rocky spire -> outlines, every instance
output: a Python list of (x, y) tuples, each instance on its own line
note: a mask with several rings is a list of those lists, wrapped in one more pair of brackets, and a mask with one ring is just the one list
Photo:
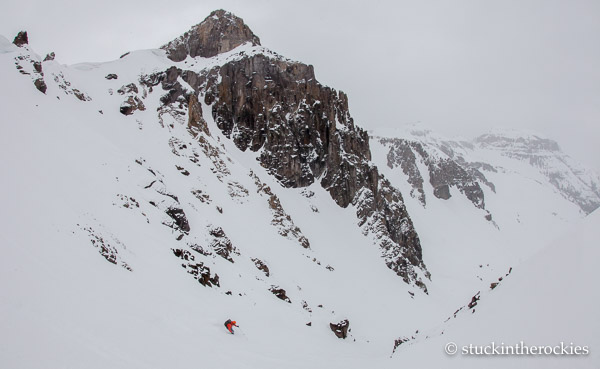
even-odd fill
[(13, 42), (15, 45), (20, 47), (24, 45), (28, 44), (28, 36), (26, 31), (20, 31), (15, 38)]
[(166, 50), (170, 59), (174, 61), (182, 61), (189, 55), (193, 57), (199, 56), (204, 57), (212, 57), (218, 54), (229, 51), (247, 42), (251, 43), (255, 46), (260, 44), (260, 40), (250, 29), (241, 18), (223, 10), (215, 10), (206, 19), (199, 24), (194, 26), (185, 34), (163, 46), (161, 48)]

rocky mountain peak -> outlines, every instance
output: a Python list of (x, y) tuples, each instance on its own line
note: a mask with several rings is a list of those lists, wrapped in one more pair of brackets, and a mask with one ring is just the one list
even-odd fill
[(178, 38), (161, 47), (166, 50), (170, 59), (174, 61), (183, 61), (188, 55), (194, 57), (198, 56), (205, 57), (212, 57), (231, 50), (245, 43), (252, 43), (253, 46), (260, 45), (260, 40), (249, 28), (242, 19), (227, 11), (221, 9), (214, 11), (200, 23), (194, 26), (187, 32)]
[(20, 47), (24, 45), (28, 44), (28, 36), (26, 31), (20, 31), (15, 38), (13, 42), (15, 45)]
[[(430, 276), (423, 261), (420, 240), (404, 205), (402, 194), (383, 177), (372, 163), (368, 133), (356, 125), (349, 112), (348, 98), (344, 93), (318, 83), (312, 66), (284, 58), (272, 52), (261, 50), (255, 53), (240, 52), (230, 58), (222, 58), (216, 66), (200, 70), (172, 67), (167, 71), (143, 78), (151, 87), (160, 84), (167, 93), (161, 100), (165, 110), (185, 109), (190, 104), (190, 90), (211, 109), (212, 117), (218, 129), (242, 151), (259, 152), (257, 160), (283, 187), (294, 188), (308, 187), (317, 181), (328, 192), (338, 206), (354, 208), (363, 234), (370, 237), (379, 248), (385, 264), (406, 282), (427, 291), (425, 282)], [(180, 38), (163, 47), (172, 61), (183, 61), (187, 55), (209, 57), (228, 51), (247, 42), (259, 46), (259, 40), (238, 17), (221, 10), (212, 13), (201, 23)], [(191, 109), (200, 111), (200, 105), (191, 103)], [(179, 82), (179, 76), (192, 89), (185, 87)]]

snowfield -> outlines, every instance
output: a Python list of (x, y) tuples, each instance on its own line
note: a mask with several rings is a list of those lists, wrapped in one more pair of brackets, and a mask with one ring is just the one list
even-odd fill
[[(506, 170), (488, 174), (496, 186), (496, 194), (484, 187), (487, 208), (493, 215), (495, 224), (484, 219), (485, 213), (457, 194), (448, 200), (435, 199), (427, 186), (428, 205), (424, 207), (409, 195), (410, 186), (401, 172), (386, 167), (385, 148), (372, 142), (373, 163), (400, 189), (423, 245), (423, 259), (432, 275), (427, 294), (407, 284), (385, 265), (371, 235), (366, 237), (357, 225), (356, 208), (339, 208), (320, 184), (298, 189), (282, 187), (256, 160), (258, 153), (242, 152), (217, 129), (209, 105), (201, 104), (210, 134), (192, 135), (187, 126), (187, 111), (160, 114), (160, 85), (152, 91), (139, 83), (139, 77), (180, 65), (200, 71), (253, 52), (277, 58), (281, 57), (265, 48), (245, 45), (213, 58), (195, 58), (174, 64), (162, 50), (136, 51), (114, 62), (63, 65), (56, 61), (44, 61), (26, 46), (19, 48), (0, 35), (1, 113), (0, 151), (2, 180), (0, 224), (0, 367), (5, 368), (227, 368), (385, 368), (476, 367), (597, 368), (600, 362), (599, 289), (597, 272), (600, 214), (596, 211), (584, 218), (579, 208), (556, 192), (544, 178), (513, 159), (483, 150), (476, 155), (489, 155)], [(529, 345), (555, 345), (564, 342), (589, 347), (589, 355), (574, 357), (476, 357), (444, 354), (446, 343), (484, 345), (497, 341), (512, 344), (521, 341)], [(117, 92), (133, 82), (145, 109), (124, 116), (119, 109), (132, 92)], [(337, 339), (328, 325), (348, 319), (351, 325), (347, 339)], [(34, 86), (36, 61), (41, 63), (47, 89), (44, 95)], [(222, 323), (230, 317), (241, 325), (234, 336), (227, 333)], [(284, 289), (290, 303), (276, 297), (269, 289)], [(392, 353), (396, 339), (413, 337)], [(257, 268), (255, 258), (268, 265), (269, 275)], [(203, 285), (197, 271), (208, 274), (209, 285)], [(480, 290), (475, 309), (465, 307)], [(190, 229), (185, 232), (181, 211)], [(489, 285), (503, 278), (493, 291)], [(302, 236), (311, 243), (306, 249)]]
[[(443, 335), (431, 335), (431, 340), (421, 339), (395, 354), (407, 363), (416, 363), (414, 367), (432, 367), (440, 365), (464, 368), (504, 368), (508, 365), (520, 367), (559, 368), (577, 367), (582, 368), (595, 368), (600, 361), (598, 332), (600, 328), (600, 321), (594, 317), (600, 304), (600, 291), (593, 287), (598, 280), (596, 263), (600, 254), (596, 241), (599, 236), (600, 212), (596, 211), (521, 264), (492, 291), (482, 291), (482, 298), (475, 308), (476, 312), (459, 313), (456, 318), (452, 318), (446, 326), (436, 327), (433, 332), (444, 331)], [(462, 352), (471, 345), (485, 347), (493, 344), (518, 346), (521, 342), (529, 347), (550, 346), (553, 350), (563, 344), (565, 351), (555, 350), (562, 354), (540, 355), (466, 355)], [(449, 343), (455, 343), (460, 351), (454, 355), (446, 355), (443, 348)], [(580, 346), (580, 352), (589, 351), (588, 355), (573, 355), (575, 351), (568, 348)]]

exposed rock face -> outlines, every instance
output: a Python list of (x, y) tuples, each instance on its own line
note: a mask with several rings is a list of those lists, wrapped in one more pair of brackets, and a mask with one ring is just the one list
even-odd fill
[(467, 305), (469, 309), (473, 309), (477, 304), (480, 299), (480, 292), (477, 293), (477, 294), (472, 297), (471, 302)]
[(128, 98), (120, 105), (120, 112), (125, 115), (129, 115), (133, 114), (137, 110), (143, 111), (146, 109), (144, 104), (138, 96), (139, 91), (137, 86), (133, 83), (123, 86), (116, 91), (121, 95), (124, 95)]
[(136, 96), (131, 96), (127, 98), (127, 100), (122, 103), (120, 107), (120, 112), (125, 115), (129, 115), (133, 114), (136, 110), (145, 110), (145, 106), (141, 100)]
[[(150, 86), (161, 85), (168, 92), (161, 98), (162, 104), (185, 106), (193, 110), (197, 109), (195, 100), (189, 95), (203, 96), (205, 104), (212, 105), (212, 115), (219, 129), (242, 150), (260, 151), (260, 163), (286, 187), (306, 187), (318, 180), (340, 207), (354, 205), (364, 233), (372, 235), (381, 248), (386, 264), (408, 283), (415, 283), (426, 289), (418, 271), (429, 277), (422, 259), (420, 241), (405, 208), (401, 194), (390, 185), (370, 162), (371, 157), (368, 134), (360, 128), (356, 127), (348, 109), (348, 97), (343, 93), (322, 85), (316, 79), (312, 66), (289, 60), (267, 50), (257, 48), (257, 52), (241, 53), (224, 64), (198, 73), (173, 67), (165, 72), (143, 77), (141, 83)], [(240, 19), (218, 10), (187, 34), (165, 46), (172, 60), (182, 60), (183, 55), (199, 56), (211, 56), (247, 41), (258, 44), (258, 40)], [(195, 90), (189, 93), (178, 81), (182, 79)], [(224, 30), (222, 36), (216, 37), (213, 30)], [(194, 112), (189, 112), (190, 119), (198, 115)], [(301, 241), (308, 248), (308, 242)]]
[(183, 61), (188, 55), (194, 57), (198, 56), (205, 57), (211, 57), (231, 50), (247, 42), (252, 43), (253, 46), (260, 45), (260, 40), (240, 18), (230, 13), (223, 10), (215, 10), (204, 21), (194, 27), (179, 38), (161, 47), (166, 50), (170, 59), (174, 61)]
[(449, 159), (448, 159), (429, 164), (430, 181), (434, 188), (434, 195), (439, 198), (447, 199), (450, 198), (449, 186), (456, 187), (462, 193), (477, 207), (482, 209), (485, 207), (484, 198), (484, 194), (479, 184), (474, 176), (456, 162)]
[(200, 104), (195, 94), (190, 94), (188, 101), (188, 129), (196, 136), (198, 132), (202, 132), (208, 135), (210, 135), (207, 124), (202, 115), (202, 109)]
[(410, 341), (410, 339), (406, 337), (400, 337), (394, 341), (394, 347), (392, 352), (392, 356), (395, 352), (402, 344)]
[[(44, 75), (41, 60), (36, 56), (29, 52), (25, 52), (15, 57), (15, 65), (19, 73), (30, 76), (36, 88), (41, 92), (45, 94), (47, 90), (47, 85), (44, 79)], [(27, 32), (21, 31), (15, 38), (13, 43), (18, 46), (21, 47), (28, 44), (28, 39)]]
[(271, 209), (273, 217), (271, 223), (274, 226), (278, 229), (278, 233), (283, 237), (295, 240), (304, 248), (310, 248), (310, 242), (302, 233), (299, 227), (295, 225), (291, 217), (284, 210), (279, 199), (271, 190), (269, 186), (262, 182), (258, 176), (251, 172), (250, 175), (254, 180), (258, 188), (258, 193), (264, 196), (268, 197), (269, 208)]
[(221, 227), (212, 227), (209, 229), (209, 233), (212, 238), (209, 247), (213, 249), (216, 254), (222, 257), (232, 263), (234, 262), (232, 255), (235, 254), (239, 255), (239, 254), (229, 238), (226, 235), (224, 231)]
[(206, 266), (201, 262), (195, 264), (195, 256), (190, 253), (189, 251), (181, 249), (172, 249), (174, 255), (185, 262), (180, 265), (190, 274), (201, 284), (206, 287), (210, 287), (215, 286), (220, 287), (219, 275), (215, 273), (211, 278), (211, 273), (210, 268)]
[(404, 140), (399, 140), (391, 141), (390, 139), (389, 143), (391, 147), (387, 156), (387, 165), (392, 169), (399, 166), (403, 169), (404, 174), (408, 176), (408, 181), (413, 188), (410, 193), (413, 198), (417, 198), (421, 202), (422, 206), (426, 204), (426, 198), (423, 187), (423, 179), (417, 166), (417, 160), (415, 154), (408, 141)]
[(117, 90), (118, 93), (122, 95), (130, 93), (135, 93), (136, 95), (139, 91), (137, 87), (134, 83), (132, 83), (123, 86)]
[(330, 328), (338, 338), (344, 339), (347, 337), (349, 326), (349, 320), (346, 319), (336, 324), (332, 323), (330, 323)]
[(19, 47), (28, 44), (28, 36), (26, 31), (20, 31), (14, 39), (13, 44), (14, 44)]
[(39, 78), (34, 81), (34, 83), (35, 87), (41, 92), (45, 94), (47, 89), (47, 86), (43, 78)]
[(269, 289), (275, 296), (284, 301), (288, 303), (291, 303), (291, 301), (287, 295), (285, 290), (280, 288), (277, 286), (271, 286), (271, 288)]
[(427, 287), (417, 273), (417, 267), (424, 272), (425, 277), (431, 278), (422, 261), (422, 252), (418, 235), (408, 214), (401, 195), (386, 179), (380, 176), (379, 190), (376, 196), (371, 189), (363, 187), (355, 199), (354, 204), (357, 209), (357, 215), (359, 219), (359, 225), (363, 227), (363, 233), (367, 234), (372, 233), (378, 240), (386, 265), (400, 276), (407, 283), (413, 283), (427, 293)]
[(37, 61), (33, 62), (33, 65), (35, 72), (39, 73), (43, 75), (42, 69), (42, 65), (41, 62)]
[(188, 221), (185, 214), (183, 210), (179, 208), (172, 207), (166, 210), (166, 214), (171, 217), (174, 222), (172, 227), (178, 229), (184, 232), (190, 232), (190, 227)]
[(257, 258), (253, 258), (252, 260), (257, 268), (257, 269), (262, 270), (266, 277), (268, 277), (270, 276), (270, 272), (268, 266), (261, 260)]
[(483, 163), (467, 163), (460, 157), (456, 155), (447, 142), (437, 147), (443, 154), (436, 156), (432, 155), (428, 152), (432, 148), (427, 148), (420, 142), (397, 138), (378, 138), (379, 142), (389, 148), (387, 163), (390, 168), (401, 167), (409, 182), (412, 186), (411, 196), (418, 199), (425, 207), (426, 197), (423, 186), (423, 175), (418, 168), (418, 163), (422, 162), (428, 169), (429, 181), (433, 188), (433, 195), (438, 198), (446, 200), (451, 197), (451, 188), (456, 188), (468, 198), (477, 208), (485, 209), (484, 193), (479, 183), (485, 184), (495, 191), (495, 186), (485, 178), (484, 174), (476, 168), (482, 167)]
[[(406, 212), (401, 195), (396, 190), (393, 207), (385, 200), (384, 194), (393, 192), (390, 185), (379, 175), (377, 168), (370, 164), (369, 138), (365, 131), (355, 126), (348, 110), (348, 100), (345, 94), (319, 84), (316, 80), (311, 66), (279, 59), (273, 59), (261, 53), (223, 65), (219, 70), (221, 83), (212, 89), (208, 82), (204, 101), (213, 103), (213, 115), (218, 126), (226, 136), (231, 138), (240, 150), (261, 151), (260, 162), (286, 187), (302, 187), (310, 185), (319, 177), (322, 186), (328, 190), (338, 205), (345, 207), (351, 204), (357, 206), (362, 226), (367, 218), (372, 218), (371, 227), (366, 233), (374, 233), (378, 239), (383, 240), (380, 245), (385, 254), (410, 256), (410, 262), (389, 259), (385, 262), (408, 282), (416, 282), (418, 278), (414, 267), (426, 270), (421, 258), (420, 241)], [(369, 202), (356, 201), (357, 197), (365, 189), (374, 200)]]

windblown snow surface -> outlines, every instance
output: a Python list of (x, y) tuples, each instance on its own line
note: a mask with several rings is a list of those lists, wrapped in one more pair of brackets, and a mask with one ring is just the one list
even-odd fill
[[(148, 92), (143, 101), (147, 109), (126, 117), (118, 111), (124, 97), (115, 92), (123, 85), (137, 82), (140, 75), (187, 63), (200, 69), (220, 63), (240, 51), (268, 52), (244, 46), (215, 58), (172, 63), (161, 50), (136, 51), (114, 62), (65, 66), (56, 61), (43, 62), (46, 95), (34, 87), (26, 57), (23, 66), (30, 74), (19, 73), (14, 63), (19, 55), (40, 60), (28, 47), (18, 48), (0, 36), (0, 98), (2, 102), (0, 144), (2, 182), (0, 224), (0, 368), (287, 368), (508, 367), (598, 367), (600, 346), (597, 313), (600, 307), (596, 272), (599, 215), (597, 211), (583, 220), (574, 205), (549, 192), (539, 203), (553, 202), (564, 217), (542, 236), (544, 221), (506, 237), (459, 195), (445, 202), (436, 198), (426, 210), (407, 202), (423, 243), (424, 259), (432, 274), (428, 295), (406, 284), (384, 265), (372, 239), (361, 234), (353, 208), (341, 209), (318, 184), (305, 189), (284, 189), (255, 161), (256, 154), (240, 152), (217, 128), (206, 105), (202, 107), (211, 134), (202, 145), (179, 120), (165, 114), (163, 123), (156, 117), (161, 91)], [(485, 345), (494, 341), (512, 344), (521, 340), (530, 345), (554, 345), (561, 341), (589, 346), (590, 354), (582, 357), (473, 357), (444, 355), (446, 343)], [(172, 250), (208, 245), (210, 229), (222, 228), (235, 248), (225, 259), (212, 249), (205, 255), (192, 251), (194, 258), (219, 276), (220, 286), (204, 287), (189, 273), (191, 261), (178, 258)], [(288, 222), (276, 222), (267, 197), (260, 189), (266, 183), (296, 226), (310, 242), (310, 250), (302, 247), (295, 236), (281, 235)], [(501, 204), (515, 194), (507, 183), (506, 193), (489, 202), (500, 226), (514, 215)], [(172, 206), (184, 210), (191, 230), (181, 238), (164, 210)], [(349, 318), (351, 331), (345, 341), (334, 336), (328, 325)], [(227, 333), (222, 323), (230, 317), (241, 325), (235, 336)], [(544, 247), (541, 243), (568, 226), (574, 230)], [(280, 300), (268, 290), (274, 286), (285, 289), (291, 303)], [(260, 259), (269, 266), (270, 276), (257, 269), (252, 259)], [(475, 310), (464, 307), (479, 290), (480, 298)], [(396, 338), (413, 338), (392, 352)], [(537, 219), (535, 208), (526, 207), (527, 219)], [(91, 98), (84, 102), (74, 96), (73, 88)], [(492, 291), (488, 286), (504, 275), (503, 281)], [(117, 81), (104, 78), (111, 73), (119, 75)], [(525, 190), (537, 193), (533, 184)], [(401, 180), (392, 178), (402, 190)]]

